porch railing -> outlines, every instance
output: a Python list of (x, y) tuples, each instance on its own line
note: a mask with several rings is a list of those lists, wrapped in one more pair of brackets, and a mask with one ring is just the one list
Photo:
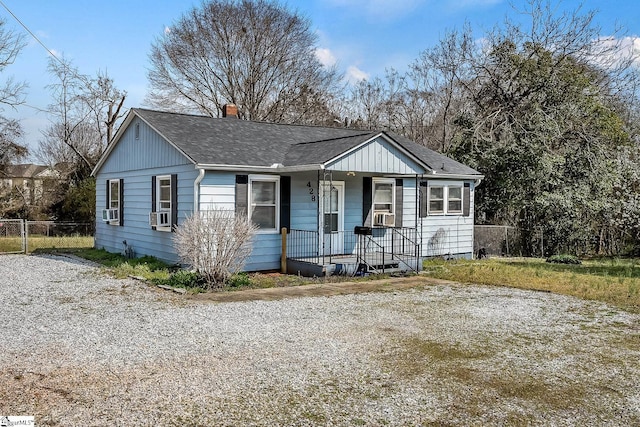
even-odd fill
[(287, 258), (294, 260), (323, 265), (350, 262), (357, 264), (357, 271), (382, 272), (393, 269), (411, 270), (416, 271), (420, 270), (420, 237), (417, 229), (412, 228), (372, 227), (362, 234), (362, 227), (357, 235), (354, 231), (342, 231), (326, 234), (316, 231), (291, 229), (287, 241)]

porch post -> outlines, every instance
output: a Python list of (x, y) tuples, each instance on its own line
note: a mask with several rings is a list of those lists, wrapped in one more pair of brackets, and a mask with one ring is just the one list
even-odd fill
[(283, 227), (281, 230), (282, 241), (281, 262), (281, 273), (286, 275), (287, 271), (287, 228)]

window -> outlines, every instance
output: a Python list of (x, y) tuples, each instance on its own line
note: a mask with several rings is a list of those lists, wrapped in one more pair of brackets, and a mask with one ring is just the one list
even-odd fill
[(252, 222), (258, 226), (261, 231), (277, 231), (279, 226), (278, 222), (279, 214), (279, 177), (269, 176), (250, 176), (250, 188), (249, 195), (250, 217)]
[(394, 213), (394, 206), (395, 180), (373, 180), (374, 190), (374, 212), (390, 213)]
[(463, 187), (459, 185), (450, 185), (446, 186), (428, 186), (428, 215), (463, 214)]
[(447, 209), (447, 213), (462, 213), (462, 187), (457, 187), (459, 186), (453, 187), (451, 185), (448, 189)]
[(157, 230), (164, 231), (172, 231), (174, 226), (177, 225), (177, 175), (166, 175), (162, 176), (152, 176), (152, 209), (149, 217), (150, 225)]
[(396, 225), (396, 218), (395, 216), (397, 208), (396, 203), (396, 180), (387, 178), (373, 178), (372, 182), (373, 186), (372, 202), (373, 206), (373, 225), (389, 227)]
[(428, 201), (429, 211), (430, 214), (435, 213), (444, 213), (444, 187), (428, 187), (428, 194), (429, 203)]
[(109, 191), (109, 209), (119, 209), (120, 205), (119, 195), (120, 193), (119, 189), (120, 185), (119, 180), (110, 180), (109, 185), (110, 190)]
[(107, 180), (106, 185), (106, 207), (102, 212), (102, 220), (108, 224), (113, 225), (122, 225), (122, 180), (118, 179), (114, 179), (112, 180)]
[(158, 203), (157, 207), (157, 211), (161, 212), (164, 211), (171, 211), (171, 181), (169, 176), (162, 177), (157, 177), (157, 192), (158, 190), (157, 199)]

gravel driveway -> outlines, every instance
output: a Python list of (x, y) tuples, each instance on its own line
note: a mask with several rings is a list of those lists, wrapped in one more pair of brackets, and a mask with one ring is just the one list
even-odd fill
[(0, 415), (35, 415), (37, 425), (82, 426), (347, 425), (640, 425), (640, 317), (603, 304), (545, 293), (500, 288), (450, 285), (427, 286), (403, 291), (267, 301), (214, 303), (191, 300), (132, 281), (108, 278), (89, 265), (61, 257), (9, 255), (0, 257), (0, 343)]

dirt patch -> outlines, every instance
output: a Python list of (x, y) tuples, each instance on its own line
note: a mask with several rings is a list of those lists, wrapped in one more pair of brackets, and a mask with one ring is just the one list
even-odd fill
[(321, 297), (372, 292), (389, 292), (442, 284), (451, 285), (455, 282), (421, 276), (412, 276), (403, 278), (389, 278), (377, 280), (361, 281), (353, 281), (304, 285), (296, 286), (233, 291), (210, 292), (191, 295), (187, 297), (196, 300), (218, 302), (235, 302), (261, 300), (271, 301), (289, 298), (312, 297)]

